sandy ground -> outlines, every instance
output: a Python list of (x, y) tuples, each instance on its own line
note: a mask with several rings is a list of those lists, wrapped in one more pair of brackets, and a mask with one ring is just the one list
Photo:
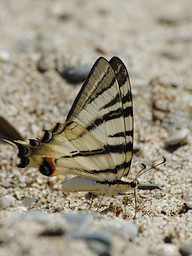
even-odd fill
[[(67, 67), (84, 66), (91, 66), (98, 57), (102, 55), (109, 59), (115, 55), (121, 58), (127, 66), (132, 84), (135, 126), (135, 144), (138, 151), (134, 155), (130, 176), (134, 176), (140, 170), (142, 161), (148, 166), (165, 156), (168, 162), (140, 177), (140, 182), (158, 184), (161, 189), (149, 190), (138, 190), (138, 208), (137, 219), (133, 221), (134, 207), (129, 202), (125, 210), (125, 196), (115, 199), (105, 198), (99, 207), (99, 198), (95, 199), (92, 210), (88, 210), (90, 201), (83, 193), (65, 194), (61, 191), (62, 178), (46, 178), (33, 169), (20, 169), (16, 167), (17, 158), (16, 151), (10, 146), (4, 143), (0, 143), (0, 255), (129, 255), (192, 255), (192, 138), (191, 134), (192, 100), (192, 13), (192, 0), (169, 0), (117, 1), (113, 0), (99, 1), (79, 0), (65, 1), (59, 0), (51, 1), (9, 0), (0, 2), (0, 116), (4, 118), (21, 133), (24, 139), (35, 138), (41, 134), (43, 129), (50, 128), (55, 122), (64, 121), (81, 84), (70, 83), (61, 77), (60, 72)], [(166, 139), (172, 140), (168, 144), (179, 142), (173, 147), (165, 147)], [(43, 68), (46, 72), (38, 71)]]

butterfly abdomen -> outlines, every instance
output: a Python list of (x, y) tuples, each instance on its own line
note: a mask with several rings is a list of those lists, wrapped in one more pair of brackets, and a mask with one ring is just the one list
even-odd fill
[(75, 177), (63, 183), (62, 190), (65, 192), (73, 192), (84, 191), (91, 192), (96, 195), (113, 196), (121, 195), (122, 194), (130, 190), (131, 190), (135, 189), (138, 185), (139, 184), (137, 180), (127, 178), (117, 179), (113, 181), (98, 181), (86, 178), (80, 177)]

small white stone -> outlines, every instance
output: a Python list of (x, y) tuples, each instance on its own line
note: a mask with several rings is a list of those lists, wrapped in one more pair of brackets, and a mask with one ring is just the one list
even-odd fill
[(10, 60), (10, 56), (9, 52), (5, 51), (1, 51), (0, 54), (0, 61), (2, 61), (6, 62)]
[(179, 254), (177, 247), (175, 245), (169, 244), (165, 244), (161, 246), (156, 253), (157, 256), (165, 256), (163, 255), (170, 256), (180, 256), (180, 252)]
[(0, 199), (0, 208), (5, 209), (12, 205), (12, 204), (16, 199), (11, 195), (5, 195), (4, 197), (3, 195)]
[(22, 213), (27, 211), (27, 208), (23, 206), (19, 206), (16, 208), (18, 212)]
[(173, 135), (168, 138), (165, 142), (165, 145), (168, 146), (173, 146), (179, 144), (185, 140), (189, 132), (189, 129), (185, 128), (177, 132)]
[(123, 231), (128, 234), (131, 240), (134, 240), (138, 235), (138, 229), (136, 225), (132, 224), (126, 224), (122, 226), (121, 229)]

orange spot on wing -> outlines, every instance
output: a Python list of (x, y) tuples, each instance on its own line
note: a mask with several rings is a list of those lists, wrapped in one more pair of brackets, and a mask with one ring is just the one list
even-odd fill
[(46, 157), (45, 159), (46, 161), (51, 167), (53, 171), (52, 175), (53, 175), (56, 169), (55, 165), (54, 167), (53, 159), (51, 158)]

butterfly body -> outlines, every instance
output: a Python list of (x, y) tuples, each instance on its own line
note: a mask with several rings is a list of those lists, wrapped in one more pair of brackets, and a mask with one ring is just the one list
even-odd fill
[(49, 176), (63, 174), (71, 174), (76, 176), (63, 185), (63, 190), (67, 192), (84, 191), (89, 191), (98, 194), (110, 196), (115, 195), (119, 195), (137, 187), (138, 181), (134, 179), (127, 178), (131, 166), (133, 147), (133, 112), (131, 88), (128, 73), (124, 64), (118, 57), (114, 57), (109, 61), (102, 57), (100, 57), (93, 66), (87, 79), (83, 85), (70, 110), (65, 122), (57, 123), (49, 130), (44, 131), (43, 135), (38, 139), (32, 139), (25, 142), (21, 141), (7, 140), (10, 143), (16, 146), (19, 152), (18, 156), (20, 159), (19, 167), (35, 167), (44, 175)]

